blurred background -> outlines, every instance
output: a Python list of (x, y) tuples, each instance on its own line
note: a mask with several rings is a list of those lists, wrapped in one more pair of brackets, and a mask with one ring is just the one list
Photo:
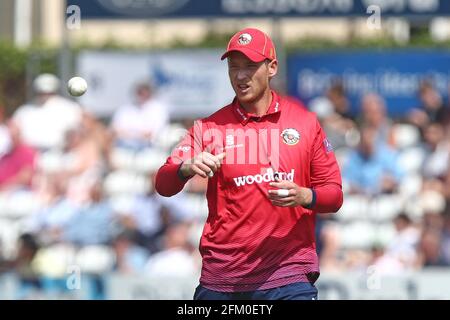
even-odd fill
[[(234, 95), (228, 81), (226, 64), (219, 59), (231, 35), (244, 27), (259, 27), (276, 41), (281, 70), (273, 85), (279, 92), (304, 102), (319, 118), (335, 150), (343, 174), (345, 202), (338, 214), (318, 216), (316, 230), (322, 275), (317, 283), (321, 299), (450, 299), (450, 105), (450, 2), (442, 0), (342, 0), (331, 1), (233, 0), (131, 0), (125, 1), (103, 0), (5, 0), (0, 2), (0, 299), (191, 299), (198, 282), (201, 261), (197, 247), (207, 212), (205, 180), (194, 178), (176, 197), (164, 198), (154, 193), (153, 178), (170, 151), (196, 119), (206, 116), (230, 102)], [(67, 96), (66, 81), (77, 74), (88, 81), (89, 91), (78, 100)]]

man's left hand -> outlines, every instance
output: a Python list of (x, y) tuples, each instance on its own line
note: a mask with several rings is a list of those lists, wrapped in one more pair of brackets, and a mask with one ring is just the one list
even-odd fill
[[(274, 188), (269, 190), (269, 198), (273, 205), (283, 207), (294, 207), (301, 206), (305, 207), (311, 204), (313, 197), (312, 190), (308, 188), (301, 187), (293, 182), (288, 181), (284, 180), (285, 181), (273, 182), (269, 185)], [(280, 196), (277, 189), (284, 189), (288, 191), (288, 196)]]

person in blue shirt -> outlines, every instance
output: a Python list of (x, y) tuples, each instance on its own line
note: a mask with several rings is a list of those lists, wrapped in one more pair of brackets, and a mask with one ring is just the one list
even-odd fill
[(390, 148), (387, 144), (381, 143), (377, 139), (377, 130), (372, 127), (363, 127), (361, 130), (361, 138), (358, 147), (351, 151), (347, 159), (343, 172), (344, 181), (348, 184), (350, 193), (360, 193), (370, 195), (376, 195), (384, 193), (389, 193), (394, 192), (403, 174), (397, 162), (397, 155), (396, 151)]

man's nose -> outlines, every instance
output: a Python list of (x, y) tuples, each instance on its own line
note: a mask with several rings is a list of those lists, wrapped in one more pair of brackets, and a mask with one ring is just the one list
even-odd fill
[(247, 78), (247, 74), (245, 70), (239, 70), (237, 73), (237, 80), (243, 80)]

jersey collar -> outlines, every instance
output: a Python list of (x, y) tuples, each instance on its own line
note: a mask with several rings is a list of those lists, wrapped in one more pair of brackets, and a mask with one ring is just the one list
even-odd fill
[(242, 125), (246, 125), (252, 118), (255, 119), (260, 119), (269, 115), (275, 114), (281, 112), (281, 107), (278, 94), (274, 91), (273, 90), (271, 91), (272, 95), (272, 101), (267, 111), (263, 116), (258, 116), (254, 114), (250, 113), (249, 113), (241, 106), (236, 97), (234, 99), (232, 104), (235, 115)]

